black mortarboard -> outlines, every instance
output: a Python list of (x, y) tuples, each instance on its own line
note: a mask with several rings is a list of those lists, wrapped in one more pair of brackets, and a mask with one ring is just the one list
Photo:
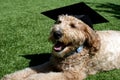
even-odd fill
[(43, 12), (42, 13), (43, 15), (47, 15), (46, 16), (55, 20), (57, 20), (58, 16), (64, 14), (72, 15), (73, 16), (79, 19), (80, 19), (87, 24), (92, 28), (93, 28), (92, 25), (95, 24), (106, 22), (108, 22), (108, 20), (107, 20), (92, 9), (83, 2), (82, 2), (75, 4), (63, 7), (51, 10)]

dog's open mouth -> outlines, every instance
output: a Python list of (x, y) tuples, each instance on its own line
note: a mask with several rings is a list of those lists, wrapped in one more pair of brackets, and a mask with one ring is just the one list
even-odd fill
[(65, 44), (59, 41), (57, 41), (54, 46), (54, 48), (53, 46), (54, 51), (59, 52), (63, 50), (66, 46)]

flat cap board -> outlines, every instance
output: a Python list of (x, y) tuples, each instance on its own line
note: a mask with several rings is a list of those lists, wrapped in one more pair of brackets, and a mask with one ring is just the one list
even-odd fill
[(79, 19), (80, 19), (91, 27), (92, 27), (92, 24), (96, 24), (100, 23), (109, 22), (109, 21), (96, 12), (88, 6), (83, 2), (82, 2), (75, 4), (63, 7), (51, 10), (40, 13), (54, 20), (57, 20), (58, 16), (63, 14), (67, 15), (65, 14), (71, 15)]

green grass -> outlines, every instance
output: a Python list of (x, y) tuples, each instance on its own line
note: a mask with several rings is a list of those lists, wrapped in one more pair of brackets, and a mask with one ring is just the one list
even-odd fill
[[(111, 29), (116, 30), (120, 30), (120, 1), (118, 0), (44, 0), (46, 1), (40, 0), (0, 0), (0, 78), (4, 75), (10, 73), (24, 68), (28, 66), (29, 66), (29, 64), (30, 60), (23, 57), (20, 55), (28, 55), (44, 53), (50, 53), (51, 51), (51, 43), (48, 42), (48, 39), (49, 31), (54, 22), (54, 21), (46, 17), (41, 14), (40, 13), (44, 11), (60, 7), (83, 1), (85, 2), (95, 10), (111, 22), (107, 23), (106, 23), (94, 25), (95, 29), (98, 30), (107, 30)], [(120, 76), (120, 70), (114, 70), (112, 71), (106, 72), (102, 72), (93, 76), (89, 76), (86, 80), (118, 80), (120, 79), (119, 74)]]

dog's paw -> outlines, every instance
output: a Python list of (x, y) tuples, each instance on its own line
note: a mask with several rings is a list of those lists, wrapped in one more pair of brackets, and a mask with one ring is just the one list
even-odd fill
[(1, 80), (23, 80), (23, 78), (19, 76), (13, 74), (9, 74), (4, 76), (2, 77), (4, 78), (0, 79)]
[(0, 80), (16, 80), (14, 79), (9, 75), (6, 75)]

